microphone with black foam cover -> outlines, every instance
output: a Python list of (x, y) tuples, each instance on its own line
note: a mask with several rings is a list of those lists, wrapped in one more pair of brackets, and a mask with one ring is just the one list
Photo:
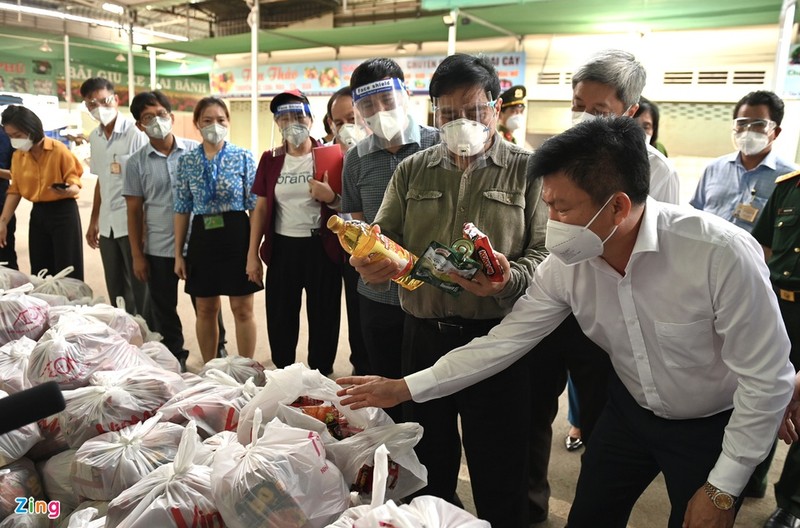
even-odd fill
[(57, 413), (65, 409), (65, 401), (57, 382), (51, 381), (0, 399), (0, 434), (4, 434)]

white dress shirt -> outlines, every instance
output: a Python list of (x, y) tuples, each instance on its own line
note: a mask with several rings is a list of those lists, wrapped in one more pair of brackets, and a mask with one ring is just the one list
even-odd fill
[(649, 195), (656, 200), (677, 205), (679, 201), (679, 178), (673, 163), (654, 147), (648, 143), (647, 146), (648, 158), (650, 165), (650, 190)]
[(608, 353), (617, 375), (640, 405), (667, 420), (705, 417), (733, 408), (733, 413), (725, 431), (721, 454), (708, 480), (721, 489), (739, 495), (754, 468), (770, 450), (793, 388), (794, 370), (788, 360), (790, 345), (759, 244), (746, 231), (712, 215), (657, 202), (648, 197), (633, 252), (622, 277), (600, 257), (569, 267), (550, 255), (537, 269), (532, 284), (504, 320), (487, 335), (447, 354), (432, 367), (405, 377), (414, 401), (420, 402), (448, 395), (499, 372), (521, 357), (573, 312), (585, 334)]
[[(89, 135), (90, 151), (90, 171), (98, 177), (101, 200), (99, 215), (99, 232), (101, 236), (111, 237), (112, 229), (114, 238), (124, 237), (128, 235), (126, 203), (122, 192), (128, 158), (149, 142), (147, 135), (136, 128), (134, 119), (118, 113), (111, 136), (106, 138), (102, 124)], [(115, 162), (119, 164), (120, 169), (118, 173), (112, 173), (112, 166)]]

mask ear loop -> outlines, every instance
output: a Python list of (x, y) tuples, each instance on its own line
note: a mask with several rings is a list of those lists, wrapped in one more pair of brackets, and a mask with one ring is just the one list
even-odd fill
[(588, 227), (592, 224), (602, 211), (614, 197), (613, 193), (592, 218), (584, 227), (584, 229), (588, 229)]

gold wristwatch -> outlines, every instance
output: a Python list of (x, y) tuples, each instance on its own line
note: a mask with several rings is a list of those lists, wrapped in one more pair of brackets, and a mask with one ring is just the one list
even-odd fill
[(716, 508), (726, 511), (732, 509), (735, 503), (736, 497), (719, 489), (708, 482), (704, 483), (704, 490)]

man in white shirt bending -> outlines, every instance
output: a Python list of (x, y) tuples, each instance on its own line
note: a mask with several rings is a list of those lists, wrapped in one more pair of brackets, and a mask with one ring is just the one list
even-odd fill
[[(388, 406), (410, 399), (421, 402), (456, 392), (511, 365), (573, 313), (584, 333), (609, 354), (614, 372), (609, 384), (609, 399), (586, 450), (569, 521), (570, 528), (597, 527), (624, 528), (636, 500), (657, 474), (663, 471), (671, 505), (669, 528), (731, 527), (740, 502), (737, 498), (753, 470), (770, 449), (793, 391), (794, 371), (788, 360), (790, 346), (759, 244), (748, 233), (713, 215), (665, 204), (648, 197), (649, 167), (644, 136), (631, 118), (591, 119), (546, 142), (534, 155), (532, 175), (543, 178), (543, 199), (550, 211), (545, 244), (552, 254), (538, 267), (531, 285), (509, 314), (490, 333), (448, 353), (432, 367), (395, 381), (370, 376), (342, 378), (339, 383), (361, 385), (342, 390), (344, 404)], [(358, 264), (357, 269), (368, 283), (385, 281), (398, 271), (384, 261)]]

